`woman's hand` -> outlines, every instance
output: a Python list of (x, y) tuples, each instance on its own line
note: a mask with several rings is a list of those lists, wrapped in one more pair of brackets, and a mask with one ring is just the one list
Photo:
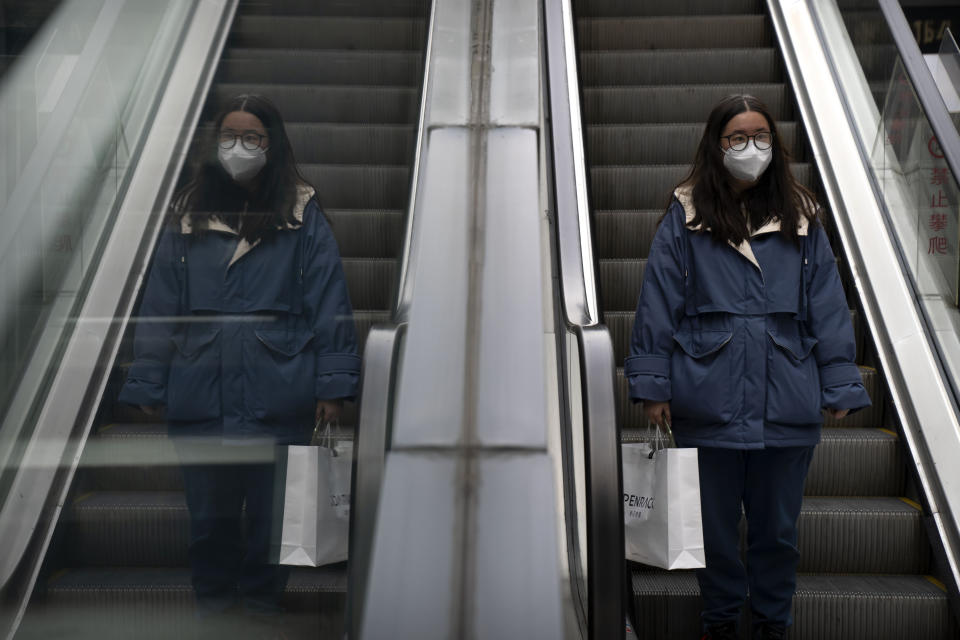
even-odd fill
[(644, 413), (648, 421), (660, 427), (664, 428), (672, 423), (670, 411), (669, 402), (664, 402), (644, 401)]
[(315, 421), (318, 422), (322, 421), (331, 422), (338, 420), (343, 406), (343, 400), (318, 400), (316, 406)]
[(849, 409), (838, 409), (828, 408), (825, 410), (828, 417), (838, 420), (842, 419), (849, 413)]

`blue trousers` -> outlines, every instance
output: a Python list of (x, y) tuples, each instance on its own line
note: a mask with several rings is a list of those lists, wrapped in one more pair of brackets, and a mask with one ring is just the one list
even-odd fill
[(222, 612), (239, 602), (247, 613), (256, 616), (272, 616), (280, 613), (279, 600), (287, 581), (289, 568), (271, 563), (270, 553), (274, 522), (275, 455), (273, 446), (231, 446), (179, 437), (173, 439), (179, 457), (190, 518), (190, 538), (189, 557), (198, 613), (202, 617)]
[[(749, 592), (753, 625), (769, 623), (785, 627), (792, 623), (791, 606), (796, 586), (796, 569), (799, 558), (797, 546), (797, 522), (801, 508), (804, 485), (814, 447), (769, 448), (762, 450), (739, 450), (701, 447), (698, 451), (706, 568), (696, 571), (703, 600), (702, 621), (704, 625), (737, 620)], [(741, 560), (739, 525), (742, 513), (746, 513), (747, 527), (746, 568)]]

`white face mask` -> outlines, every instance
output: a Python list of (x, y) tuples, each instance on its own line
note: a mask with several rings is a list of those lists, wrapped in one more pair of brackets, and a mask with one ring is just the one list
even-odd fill
[(256, 176), (266, 163), (266, 153), (264, 149), (260, 148), (251, 151), (244, 148), (238, 143), (229, 149), (219, 148), (218, 158), (225, 171), (230, 175), (235, 182), (245, 182)]
[(724, 157), (723, 162), (724, 166), (735, 178), (746, 181), (754, 182), (762, 175), (769, 165), (772, 159), (772, 147), (765, 150), (758, 150), (751, 140), (743, 151), (735, 151), (731, 149), (723, 150)]

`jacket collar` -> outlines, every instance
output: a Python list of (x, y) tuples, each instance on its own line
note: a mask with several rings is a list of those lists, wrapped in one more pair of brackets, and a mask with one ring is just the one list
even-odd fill
[[(292, 211), (295, 222), (288, 222), (283, 225), (282, 229), (296, 229), (302, 226), (304, 213), (306, 206), (315, 193), (313, 187), (302, 184), (297, 187), (297, 200)], [(260, 243), (259, 239), (252, 243), (241, 237), (228, 266), (228, 268), (249, 252)], [(211, 216), (206, 226), (207, 230), (216, 231), (238, 236), (238, 232), (215, 216)], [(190, 214), (188, 213), (182, 216), (180, 220), (181, 233), (188, 235), (193, 233), (194, 226)]]
[[(692, 192), (692, 186), (681, 186), (675, 190), (674, 195), (683, 207), (685, 214), (685, 224), (690, 230), (698, 231), (703, 229), (703, 222), (693, 226), (692, 222), (696, 215), (696, 210), (693, 203)], [(748, 239), (736, 245), (729, 241), (728, 242), (734, 249), (759, 269), (760, 267)], [(759, 228), (750, 230), (750, 238), (769, 233), (775, 233), (781, 231), (781, 224), (779, 219), (772, 219)], [(803, 236), (808, 235), (809, 222), (805, 216), (801, 216), (798, 226), (798, 235)]]

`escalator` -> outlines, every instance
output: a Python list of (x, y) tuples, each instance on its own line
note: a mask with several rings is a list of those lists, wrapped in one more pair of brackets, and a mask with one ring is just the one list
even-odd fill
[[(794, 174), (825, 201), (800, 114), (765, 4), (756, 0), (627, 3), (615, 0), (578, 0), (574, 2), (584, 120), (600, 310), (613, 338), (616, 362), (621, 366), (628, 350), (635, 306), (650, 244), (674, 186), (686, 175), (709, 110), (718, 99), (732, 93), (751, 93), (767, 104), (777, 119), (783, 143), (792, 152)], [(828, 419), (808, 477), (799, 525), (800, 564), (791, 638), (955, 638), (959, 632), (949, 608), (945, 571), (927, 537), (928, 517), (906, 459), (900, 426), (887, 398), (884, 380), (832, 220), (826, 222), (845, 282), (858, 342), (858, 363), (874, 405), (838, 423)], [(638, 635), (654, 638), (696, 637), (699, 630), (698, 586), (692, 572), (665, 572), (633, 564), (632, 587)], [(641, 406), (630, 403), (622, 368), (617, 368), (617, 408), (625, 442), (643, 439), (646, 429)]]
[[(328, 2), (245, 0), (238, 7), (199, 122), (201, 129), (215, 115), (221, 102), (241, 93), (259, 93), (273, 100), (282, 114), (302, 173), (314, 186), (338, 241), (352, 303), (360, 353), (371, 325), (389, 320), (396, 297), (396, 284), (413, 161), (430, 3), (422, 0)], [(163, 421), (114, 402), (132, 355), (132, 329), (125, 336), (35, 588), (34, 594), (17, 638), (151, 638), (192, 637), (193, 599), (187, 559), (188, 519), (177, 462)], [(342, 563), (317, 570), (294, 570), (284, 600), (294, 634), (304, 637), (337, 637), (343, 632), (347, 569)], [(349, 432), (357, 423), (357, 407), (348, 404), (340, 423)]]

